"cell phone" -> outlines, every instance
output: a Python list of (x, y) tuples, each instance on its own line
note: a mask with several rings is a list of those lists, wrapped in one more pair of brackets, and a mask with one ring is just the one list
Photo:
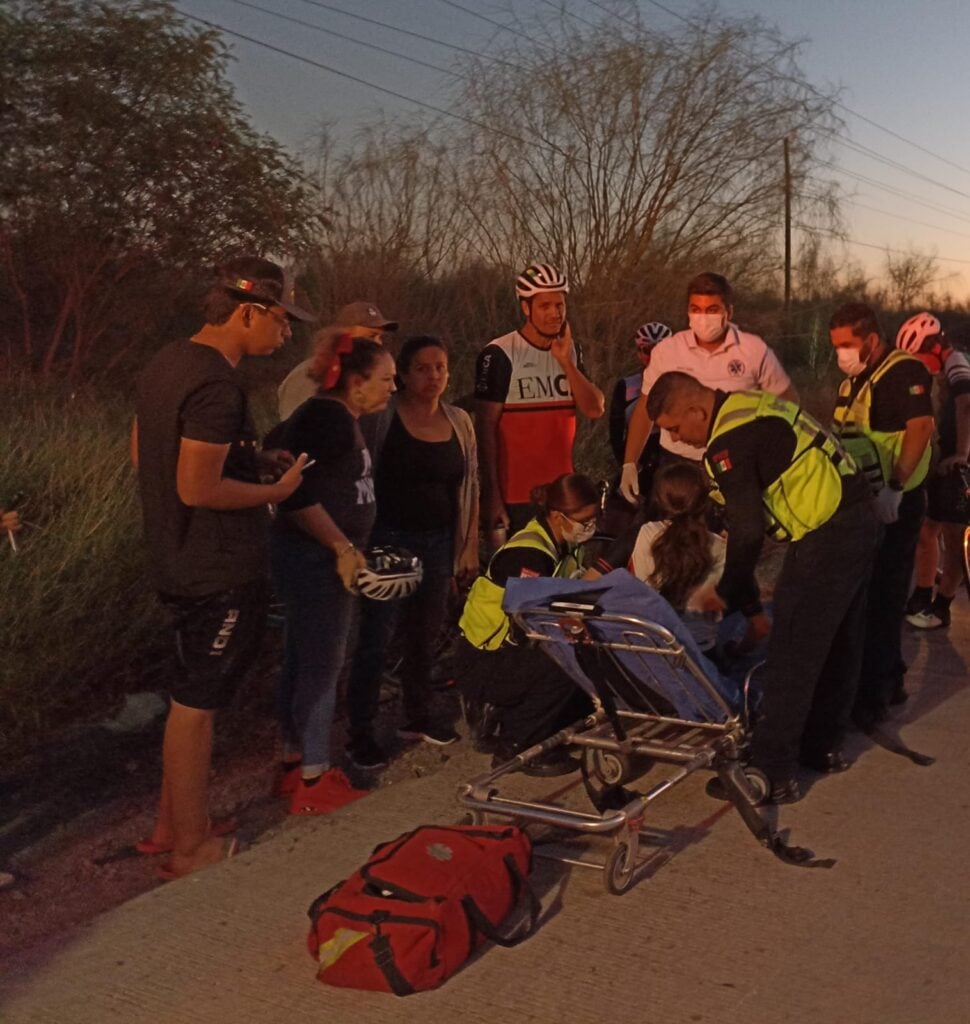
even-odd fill
[(566, 600), (556, 600), (551, 602), (549, 606), (551, 611), (576, 611), (591, 614), (602, 614), (602, 608), (593, 602), (586, 602)]

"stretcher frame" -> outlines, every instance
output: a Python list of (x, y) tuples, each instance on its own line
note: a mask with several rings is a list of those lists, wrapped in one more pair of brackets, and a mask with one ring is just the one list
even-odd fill
[[(602, 612), (596, 605), (569, 600), (519, 609), (512, 617), (529, 641), (541, 645), (562, 644), (571, 646), (578, 657), (595, 649), (608, 658), (620, 674), (596, 683), (595, 713), (562, 730), (460, 787), (459, 800), (472, 824), (500, 817), (518, 824), (547, 826), (587, 836), (606, 836), (612, 845), (604, 860), (592, 861), (551, 854), (554, 860), (602, 870), (606, 891), (621, 895), (635, 882), (640, 862), (640, 841), (663, 842), (664, 833), (645, 824), (650, 805), (696, 772), (706, 770), (715, 772), (725, 793), (757, 840), (788, 863), (809, 864), (811, 852), (786, 846), (756, 807), (768, 797), (769, 783), (761, 771), (744, 763), (749, 737), (749, 714), (746, 705), (753, 669), (744, 683), (744, 707), (734, 711), (673, 633), (658, 623), (631, 615)], [(583, 781), (595, 809), (583, 812), (539, 799), (517, 799), (501, 793), (503, 779), (556, 749), (578, 749), (582, 755)], [(650, 659), (663, 659), (666, 675), (686, 687), (698, 686), (718, 711), (695, 721), (676, 716), (662, 706), (663, 698), (633, 676), (612, 653), (631, 653), (646, 669), (645, 679), (655, 679), (659, 663)], [(641, 774), (647, 761), (673, 769), (642, 792), (630, 791), (623, 785)], [(635, 687), (642, 711), (619, 706), (616, 684), (622, 678)], [(599, 637), (598, 623), (622, 628), (622, 639), (610, 640)]]

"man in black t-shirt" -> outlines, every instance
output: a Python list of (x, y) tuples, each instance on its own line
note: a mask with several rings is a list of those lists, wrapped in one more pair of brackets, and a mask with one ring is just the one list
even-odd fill
[[(306, 457), (279, 452), (259, 452), (244, 391), (235, 369), (243, 355), (269, 355), (290, 336), (289, 317), (312, 318), (285, 299), (283, 272), (274, 264), (259, 258), (238, 258), (224, 265), (204, 300), (205, 323), (191, 339), (175, 341), (158, 352), (140, 378), (131, 457), (137, 469), (150, 577), (174, 621), (178, 669), (170, 687), (171, 701), (163, 748), (163, 777), (159, 816), (151, 837), (138, 844), (145, 852), (171, 852), (160, 874), (167, 878), (185, 875), (232, 854), (208, 819), (207, 794), (214, 711), (226, 704), (257, 649), (265, 620), (267, 601), (267, 504), (284, 500), (299, 486)], [(277, 477), (273, 484), (259, 483), (262, 474)]]
[(834, 431), (867, 474), (873, 491), (876, 512), (884, 527), (870, 580), (863, 662), (853, 715), (860, 728), (867, 732), (887, 715), (889, 704), (906, 700), (903, 682), (906, 667), (901, 655), (901, 630), (920, 528), (926, 506), (925, 481), (929, 465), (933, 422), (930, 377), (920, 360), (885, 343), (874, 310), (862, 303), (848, 303), (839, 308), (830, 319), (830, 338), (841, 370), (845, 373), (834, 412)]

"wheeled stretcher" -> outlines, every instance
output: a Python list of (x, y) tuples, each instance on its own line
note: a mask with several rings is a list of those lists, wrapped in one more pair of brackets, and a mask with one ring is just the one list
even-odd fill
[[(784, 844), (757, 808), (769, 793), (766, 776), (744, 762), (750, 734), (751, 672), (742, 687), (722, 678), (713, 664), (704, 657), (672, 608), (654, 591), (622, 569), (595, 581), (548, 579), (509, 580), (504, 606), (528, 641), (539, 644), (594, 701), (595, 713), (463, 785), (458, 798), (476, 823), (495, 817), (609, 838), (612, 846), (601, 866), (607, 891), (620, 894), (635, 882), (641, 843), (658, 835), (647, 823), (649, 805), (692, 774), (703, 769), (717, 774), (724, 791), (754, 836), (784, 861), (807, 866), (830, 866), (832, 862), (812, 860), (811, 852)], [(503, 794), (508, 776), (557, 747), (580, 752), (582, 779), (593, 809), (579, 810), (557, 803)]]

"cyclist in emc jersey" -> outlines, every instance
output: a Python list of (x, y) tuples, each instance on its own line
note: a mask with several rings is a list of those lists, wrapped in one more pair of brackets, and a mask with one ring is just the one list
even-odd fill
[(602, 417), (605, 407), (603, 393), (587, 378), (578, 346), (574, 342), (566, 317), (566, 298), (569, 288), (565, 275), (550, 264), (532, 264), (517, 277), (515, 289), (525, 321), (521, 328), (487, 343), (477, 358), (475, 391), (478, 443), (482, 473), (482, 519), (493, 549), (504, 543), (506, 531), (522, 528), (531, 516), (530, 492), (537, 479), (552, 479), (573, 471), (572, 452), (576, 429), (576, 410), (590, 418)]

